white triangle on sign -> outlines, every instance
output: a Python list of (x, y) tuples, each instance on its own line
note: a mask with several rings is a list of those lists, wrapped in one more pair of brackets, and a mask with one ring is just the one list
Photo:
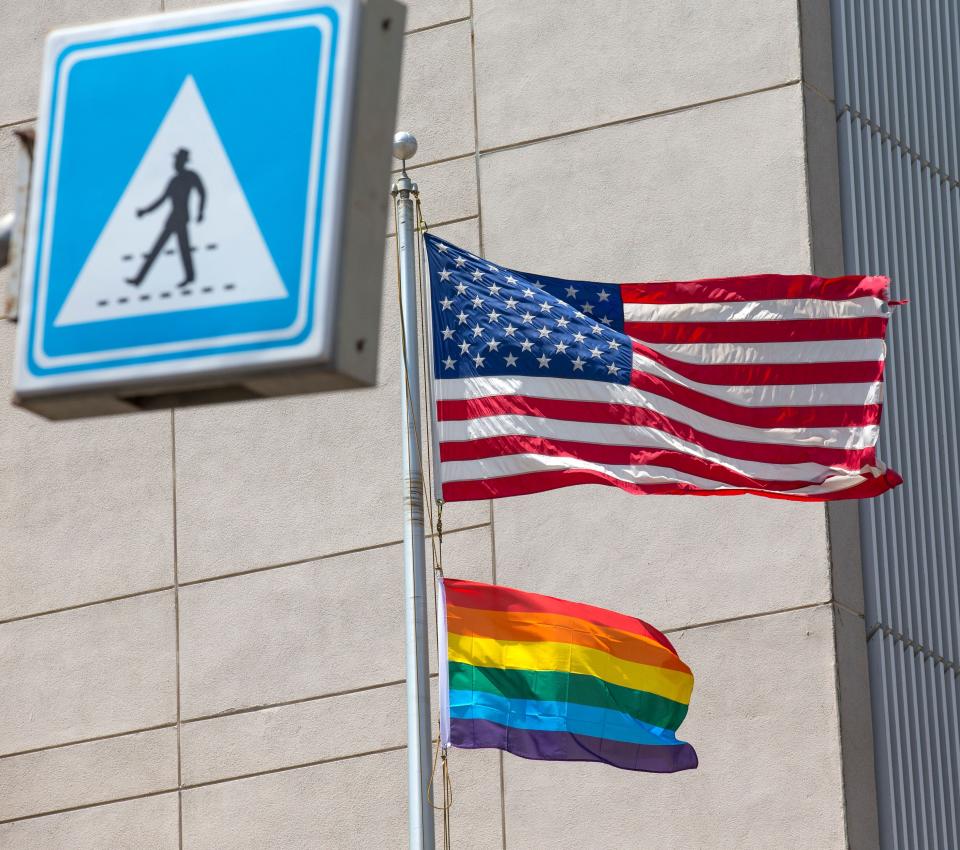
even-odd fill
[[(193, 77), (187, 76), (82, 268), (55, 321), (58, 326), (284, 298), (288, 294)], [(187, 277), (179, 245), (185, 228), (196, 279), (182, 286)], [(165, 233), (166, 237), (152, 265), (143, 273), (148, 255)], [(181, 173), (175, 165), (175, 157), (182, 148), (190, 152)], [(206, 198), (203, 221), (199, 221), (200, 183)], [(162, 197), (158, 206), (150, 212), (142, 211)], [(137, 286), (127, 281), (143, 276)]]

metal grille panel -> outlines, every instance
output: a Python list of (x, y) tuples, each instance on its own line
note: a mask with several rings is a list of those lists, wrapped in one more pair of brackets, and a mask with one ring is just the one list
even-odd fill
[(953, 0), (833, 0), (835, 89), (838, 107), (853, 110), (879, 130), (918, 154), (934, 168), (955, 178), (960, 172), (960, 144), (956, 132), (960, 115), (960, 54), (957, 49), (960, 26), (960, 5)]
[(957, 433), (960, 399), (960, 192), (846, 112), (838, 118), (846, 270), (890, 275), (897, 297), (910, 299), (910, 304), (896, 312), (890, 328), (885, 409), (879, 454), (903, 474), (906, 484), (883, 497), (860, 503), (868, 625), (883, 624), (947, 658), (960, 659), (960, 591), (958, 587), (960, 490), (957, 486), (960, 456)]
[(881, 455), (904, 475), (906, 484), (887, 495), (860, 503), (861, 528), (881, 836), (884, 850), (956, 850), (960, 844), (960, 549), (960, 235), (960, 5), (953, 0), (832, 0), (835, 82), (846, 271), (890, 275), (896, 297), (911, 299), (891, 323)]
[(873, 693), (887, 695), (886, 699), (874, 699), (873, 716), (877, 765), (877, 789), (880, 819), (881, 846), (887, 850), (923, 850), (927, 848), (960, 849), (960, 712), (960, 684), (956, 671), (891, 636), (878, 632), (869, 641), (870, 673)]

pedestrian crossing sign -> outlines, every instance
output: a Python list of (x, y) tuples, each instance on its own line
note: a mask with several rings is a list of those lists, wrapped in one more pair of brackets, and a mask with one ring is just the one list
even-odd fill
[(375, 362), (387, 189), (403, 11), (393, 0), (266, 0), (54, 32), (47, 40), (21, 295), (15, 401), (54, 418), (371, 384)]

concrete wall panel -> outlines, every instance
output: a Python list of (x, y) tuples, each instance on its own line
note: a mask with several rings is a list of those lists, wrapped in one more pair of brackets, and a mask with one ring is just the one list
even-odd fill
[(185, 9), (196, 8), (218, 4), (219, 0), (163, 0), (163, 7), (164, 11), (179, 11)]
[(15, 185), (16, 167), (19, 148), (19, 143), (15, 136), (15, 130), (22, 129), (29, 124), (0, 128), (0, 208), (6, 212), (12, 210), (15, 200)]
[(325, 698), (186, 723), (181, 732), (184, 785), (192, 785), (316, 762), (348, 757), (354, 754), (403, 746), (406, 742), (405, 684), (394, 684)]
[[(469, 156), (417, 168), (419, 155), (408, 163), (409, 174), (419, 187), (424, 218), (431, 230), (442, 223), (478, 216), (478, 200), (475, 157)], [(395, 228), (392, 208), (389, 214), (389, 233), (393, 233)]]
[(99, 806), (0, 825), (0, 847), (35, 850), (164, 850), (175, 850), (179, 847), (177, 794), (173, 793)]
[(810, 262), (801, 91), (794, 86), (699, 108), (481, 156), (480, 165), (484, 244), (489, 260), (524, 270), (588, 280), (633, 281), (682, 280), (769, 271), (807, 272)]
[(176, 721), (176, 650), (173, 592), (161, 592), (0, 625), (0, 732), (0, 755), (169, 723)]
[[(448, 22), (469, 17), (470, 13), (469, 0), (406, 0), (407, 16), (405, 28), (407, 31), (439, 26)], [(164, 0), (163, 5), (166, 11), (170, 11), (216, 4), (220, 0)]]
[[(181, 737), (184, 786), (193, 786), (277, 770), (406, 747), (406, 686), (404, 681), (343, 694), (189, 722), (182, 726)], [(431, 676), (431, 705), (435, 715), (437, 710), (437, 677)]]
[(832, 98), (834, 94), (831, 5), (830, 0), (799, 0), (802, 54), (803, 80), (827, 98)]
[(163, 0), (86, 0), (80, 3), (69, 0), (49, 0), (42, 3), (4, 2), (0, 9), (0, 125), (21, 121), (35, 117), (37, 113), (43, 47), (47, 33), (52, 29), (101, 22), (120, 18), (159, 12)]
[(412, 34), (406, 38), (397, 127), (415, 133), (419, 144), (416, 162), (430, 162), (471, 153), (475, 150), (473, 99), (473, 79), (471, 55), (471, 25), (467, 21)]
[(763, 3), (735, 0), (660, 3), (649, 0), (522, 0), (475, 0), (478, 122), (482, 150), (643, 115), (785, 83), (800, 77), (799, 35), (796, 0), (769, 0)]
[[(15, 130), (22, 130), (30, 127), (29, 122), (0, 129), (0, 209), (4, 214), (14, 209), (15, 199), (17, 164), (20, 144), (15, 135)], [(9, 266), (0, 269), (0, 299), (5, 298), (9, 277)]]
[(406, 27), (407, 31), (440, 25), (447, 22), (470, 16), (470, 0), (407, 0), (407, 14)]
[(0, 621), (173, 584), (172, 465), (170, 414), (162, 412), (101, 419), (51, 423), (9, 404), (15, 325), (0, 320), (0, 433), (3, 441), (0, 468)]
[(812, 270), (821, 276), (838, 276), (844, 273), (842, 220), (840, 206), (839, 169), (837, 154), (837, 127), (833, 104), (816, 90), (804, 87), (804, 117), (806, 136), (811, 240)]
[(835, 635), (838, 676), (838, 701), (842, 747), (845, 814), (847, 840), (851, 850), (870, 850), (880, 845), (873, 745), (873, 729), (870, 699), (868, 648), (865, 638), (864, 620), (862, 616), (852, 613), (839, 605), (834, 605)]
[(178, 783), (177, 754), (177, 729), (170, 727), (156, 730), (33, 752), (23, 755), (0, 758), (0, 821), (68, 808), (175, 789)]
[[(406, 832), (406, 752), (399, 750), (186, 790), (183, 795), (183, 829), (185, 850), (211, 850), (229, 847), (233, 850), (282, 847), (289, 850), (323, 847), (344, 850), (403, 846)], [(456, 758), (453, 766), (459, 791), (455, 812), (454, 846), (487, 850), (501, 846), (498, 763), (496, 753), (470, 753), (470, 760)]]

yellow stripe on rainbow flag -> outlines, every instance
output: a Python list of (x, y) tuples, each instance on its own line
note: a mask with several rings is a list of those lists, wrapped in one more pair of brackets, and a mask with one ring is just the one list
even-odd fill
[(599, 650), (573, 644), (544, 641), (530, 642), (501, 642), (494, 639), (458, 635), (451, 632), (448, 637), (448, 661), (462, 662), (481, 667), (565, 672), (593, 676), (614, 684), (645, 691), (685, 704), (689, 703), (694, 680), (690, 674), (623, 660)]

